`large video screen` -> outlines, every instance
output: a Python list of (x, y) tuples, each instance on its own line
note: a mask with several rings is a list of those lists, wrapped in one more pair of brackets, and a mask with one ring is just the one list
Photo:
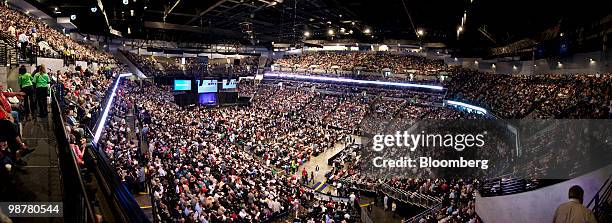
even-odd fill
[(222, 89), (236, 89), (237, 87), (237, 80), (235, 79), (224, 79), (223, 82)]
[(218, 91), (218, 81), (216, 80), (197, 80), (198, 89), (198, 93), (213, 93)]
[(203, 94), (199, 94), (199, 101), (198, 99), (199, 104), (204, 105), (216, 105), (217, 103), (217, 93), (201, 93)]
[(191, 80), (174, 80), (174, 91), (190, 91), (191, 89)]

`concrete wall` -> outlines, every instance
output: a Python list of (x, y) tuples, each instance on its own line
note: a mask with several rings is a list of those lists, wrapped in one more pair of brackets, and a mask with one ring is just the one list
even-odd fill
[(502, 223), (509, 222), (532, 223), (552, 222), (556, 208), (561, 204), (568, 201), (568, 191), (571, 186), (575, 185), (579, 185), (585, 190), (584, 199), (585, 205), (591, 200), (602, 185), (612, 174), (612, 164), (586, 175), (557, 184), (528, 192), (504, 196), (488, 197), (476, 196), (476, 211), (483, 221), (487, 223)]
[(612, 72), (612, 51), (604, 54), (600, 51), (585, 53), (578, 53), (566, 58), (557, 58), (541, 59), (533, 61), (529, 60), (524, 61), (512, 60), (514, 58), (507, 58), (488, 60), (484, 60), (481, 58), (454, 58), (450, 57), (444, 59), (446, 64), (450, 65), (461, 66), (468, 69), (476, 69), (482, 72), (486, 72), (504, 74), (520, 74), (524, 75), (541, 74), (591, 74), (608, 72)]
[(49, 69), (54, 72), (58, 70), (65, 71), (68, 69), (65, 67), (64, 66), (64, 62), (62, 59), (48, 58), (38, 57), (36, 63), (37, 61), (37, 65), (39, 65), (44, 64), (47, 69)]
[(0, 86), (6, 87), (5, 88), (6, 90), (8, 82), (7, 81), (9, 70), (9, 68), (5, 66), (1, 66), (3, 67), (0, 67)]
[[(9, 88), (11, 88), (15, 91), (20, 91), (20, 88), (18, 83), (18, 79), (19, 73), (18, 74), (19, 69), (18, 67), (14, 67), (9, 69), (8, 68), (7, 79), (7, 83)], [(26, 68), (28, 68), (28, 67), (26, 64)], [(28, 71), (30, 71), (29, 68)]]
[(132, 73), (136, 74), (139, 78), (147, 78), (147, 77), (142, 71), (138, 69), (138, 67), (129, 60), (123, 53), (118, 51), (114, 51), (113, 54), (118, 61), (122, 63), (127, 65)]

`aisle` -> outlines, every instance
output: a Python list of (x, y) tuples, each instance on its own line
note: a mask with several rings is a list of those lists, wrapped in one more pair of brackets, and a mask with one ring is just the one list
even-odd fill
[[(7, 187), (0, 191), (0, 201), (7, 202), (57, 202), (62, 201), (62, 193), (60, 173), (58, 164), (56, 136), (54, 134), (51, 121), (51, 111), (46, 118), (36, 118), (32, 120), (22, 121), (22, 140), (30, 148), (37, 149), (23, 159), (28, 162), (28, 166), (22, 167), (13, 167), (15, 171), (13, 177)], [(12, 222), (63, 222), (63, 218), (14, 218)]]
[[(152, 205), (150, 193), (150, 188), (147, 187), (146, 190), (133, 195), (135, 199), (149, 220), (153, 221)], [(126, 117), (126, 122), (131, 131), (127, 134), (130, 141), (135, 140), (139, 140), (135, 132), (136, 128), (135, 123), (136, 118), (134, 114), (134, 109), (130, 109)], [(141, 146), (139, 149), (142, 151), (144, 148)], [(141, 143), (142, 146), (146, 143)]]
[[(344, 142), (337, 142), (333, 148), (329, 149), (315, 157), (311, 157), (309, 161), (300, 166), (298, 173), (300, 176), (304, 168), (308, 171), (309, 178), (312, 171), (315, 171), (317, 164), (319, 167), (318, 175), (316, 175), (314, 179), (314, 183), (308, 184), (311, 188), (316, 190), (322, 193), (327, 193), (335, 188), (327, 183), (325, 176), (325, 174), (331, 170), (332, 166), (328, 165), (328, 159), (332, 157), (340, 152), (344, 149)], [(361, 143), (361, 137), (353, 135), (352, 137), (355, 138), (356, 143)]]

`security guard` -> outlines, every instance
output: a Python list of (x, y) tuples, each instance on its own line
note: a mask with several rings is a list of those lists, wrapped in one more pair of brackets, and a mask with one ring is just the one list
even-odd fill
[(26, 66), (22, 65), (19, 69), (19, 74), (18, 81), (21, 91), (22, 92), (26, 94), (24, 98), (24, 101), (25, 115), (34, 115), (34, 111), (36, 110), (36, 103), (34, 97), (34, 93), (33, 78), (31, 74), (27, 72)]
[(47, 105), (47, 99), (50, 81), (50, 78), (46, 71), (45, 65), (40, 65), (38, 71), (34, 76), (34, 83), (36, 87), (36, 99), (39, 112), (39, 117), (42, 118), (47, 117), (48, 112)]

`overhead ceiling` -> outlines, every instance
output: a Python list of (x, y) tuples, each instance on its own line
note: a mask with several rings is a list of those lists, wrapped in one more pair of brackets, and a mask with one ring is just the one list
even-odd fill
[[(504, 45), (534, 35), (556, 25), (583, 24), (600, 18), (604, 15), (612, 13), (612, 1), (591, 0), (567, 2), (547, 0), (538, 1), (528, 0), (497, 1), (485, 0), (301, 0), (124, 0), (129, 4), (123, 4), (123, 0), (101, 0), (111, 26), (120, 31), (126, 36), (156, 39), (166, 39), (178, 41), (214, 41), (231, 40), (255, 44), (274, 41), (278, 42), (297, 43), (305, 39), (355, 39), (362, 42), (386, 39), (402, 39), (421, 40), (427, 42), (445, 42), (452, 46), (478, 47), (490, 47)], [(92, 13), (90, 8), (96, 7), (98, 0), (36, 0), (51, 9), (58, 7), (62, 14), (77, 14), (78, 19), (73, 21), (83, 33), (100, 33), (109, 32), (100, 10)], [(467, 16), (463, 32), (458, 38), (457, 31), (465, 12)], [(424, 35), (419, 37), (416, 30), (424, 30)], [(333, 30), (333, 35), (329, 35), (329, 29)], [(157, 25), (151, 28), (151, 22)], [(372, 33), (363, 33), (368, 29)], [(305, 37), (305, 32), (311, 35)], [(130, 10), (134, 10), (133, 17)]]

